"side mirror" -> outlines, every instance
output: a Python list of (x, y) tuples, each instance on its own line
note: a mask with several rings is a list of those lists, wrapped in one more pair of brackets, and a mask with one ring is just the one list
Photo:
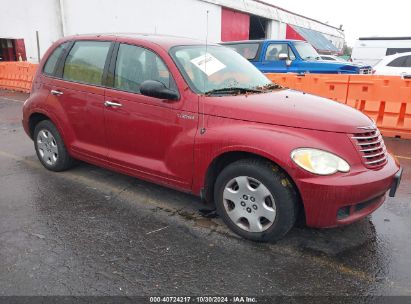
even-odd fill
[(288, 54), (284, 53), (280, 53), (278, 56), (279, 60), (288, 60), (289, 59)]
[(177, 100), (179, 99), (179, 95), (176, 91), (169, 89), (161, 82), (153, 80), (146, 80), (141, 84), (140, 89), (140, 93), (143, 95), (161, 99), (173, 100)]
[(284, 53), (280, 53), (278, 56), (279, 60), (284, 61), (285, 61), (286, 65), (289, 66), (290, 66), (292, 62), (289, 58), (288, 54)]

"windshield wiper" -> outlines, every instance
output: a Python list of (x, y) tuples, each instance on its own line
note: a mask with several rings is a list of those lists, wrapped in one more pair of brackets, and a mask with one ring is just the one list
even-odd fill
[(209, 95), (221, 93), (225, 94), (236, 93), (244, 94), (245, 93), (261, 93), (264, 91), (257, 89), (250, 88), (236, 87), (227, 87), (225, 88), (215, 89), (208, 91), (203, 94), (208, 95)]
[(258, 87), (256, 88), (259, 89), (262, 91), (273, 90), (281, 89), (284, 88), (284, 87), (278, 84), (273, 82), (274, 83), (270, 83), (264, 86)]

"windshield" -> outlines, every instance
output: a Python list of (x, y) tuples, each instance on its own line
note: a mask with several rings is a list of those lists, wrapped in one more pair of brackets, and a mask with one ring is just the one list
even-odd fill
[(196, 46), (180, 46), (172, 48), (170, 52), (180, 71), (192, 90), (201, 94), (207, 94), (218, 91), (222, 93), (225, 89), (227, 94), (236, 94), (249, 91), (259, 92), (264, 88), (268, 88), (272, 85), (271, 81), (247, 60), (239, 54), (231, 49), (221, 46), (207, 46), (207, 54), (205, 45), (200, 45)]
[(302, 42), (296, 42), (295, 45), (295, 47), (297, 50), (302, 59), (305, 60), (320, 59), (320, 56), (310, 43)]

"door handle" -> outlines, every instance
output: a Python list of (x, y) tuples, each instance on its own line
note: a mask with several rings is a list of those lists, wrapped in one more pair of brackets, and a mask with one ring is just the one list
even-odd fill
[(104, 104), (106, 107), (122, 107), (122, 104), (110, 101), (105, 101)]
[(58, 90), (51, 90), (50, 92), (52, 95), (59, 96), (63, 95), (63, 92), (62, 92)]

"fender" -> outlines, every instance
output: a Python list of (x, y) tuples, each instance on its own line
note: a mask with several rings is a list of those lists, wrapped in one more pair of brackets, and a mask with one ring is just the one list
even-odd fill
[(251, 153), (262, 157), (272, 161), (282, 168), (288, 175), (293, 176), (293, 169), (295, 166), (290, 157), (290, 152), (302, 142), (306, 140), (296, 128), (289, 128), (279, 127), (257, 123), (242, 121), (219, 117), (209, 117), (206, 132), (202, 135), (197, 135), (195, 142), (194, 154), (195, 160), (193, 182), (193, 193), (199, 194), (204, 185), (207, 172), (211, 164), (222, 155), (231, 152), (242, 152)]
[(66, 130), (62, 128), (62, 123), (60, 119), (58, 117), (53, 111), (49, 111), (42, 107), (34, 107), (29, 110), (28, 119), (27, 121), (29, 121), (31, 116), (37, 114), (41, 114), (48, 117), (51, 122), (55, 125), (62, 138), (63, 142), (65, 143), (66, 147), (69, 147), (68, 135)]
[[(244, 121), (220, 117), (210, 116), (207, 121), (206, 132), (202, 135), (197, 135), (194, 148), (195, 164), (193, 178), (193, 193), (198, 194), (205, 185), (205, 181), (208, 169), (212, 165), (214, 161), (224, 154), (230, 152), (245, 152), (255, 154), (271, 161), (280, 167), (295, 181), (300, 179), (312, 177), (312, 175), (296, 166), (291, 159), (290, 154), (294, 149), (304, 147), (311, 147), (337, 153), (346, 159), (355, 160), (359, 161), (358, 156), (352, 148), (352, 144), (344, 133), (338, 133), (272, 125)], [(298, 181), (296, 184), (298, 189)]]

